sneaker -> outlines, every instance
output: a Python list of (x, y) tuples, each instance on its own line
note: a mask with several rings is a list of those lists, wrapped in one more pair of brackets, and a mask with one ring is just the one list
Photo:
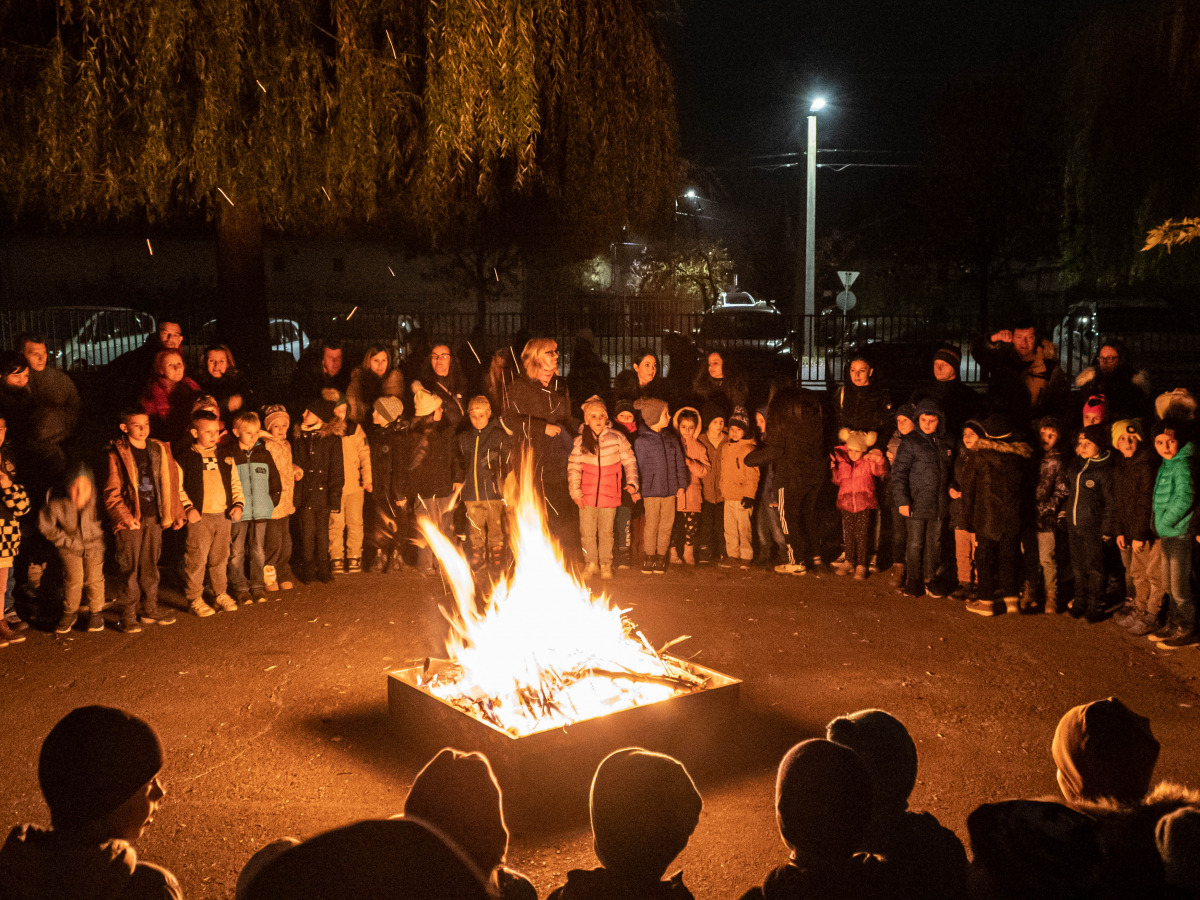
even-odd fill
[(238, 604), (243, 605), (252, 605), (254, 601), (252, 595), (247, 592), (242, 592), (238, 594), (236, 599)]
[(176, 623), (176, 618), (171, 614), (157, 610), (140, 614), (137, 617), (139, 623), (145, 625), (168, 625)]
[(222, 593), (215, 598), (214, 603), (220, 610), (227, 612), (237, 611), (237, 602), (226, 593)]
[(964, 601), (972, 599), (972, 587), (968, 584), (960, 583), (954, 590), (950, 592), (949, 597), (956, 600)]
[(1179, 649), (1200, 644), (1200, 634), (1197, 634), (1195, 630), (1184, 631), (1180, 629), (1181, 633), (1179, 635), (1157, 642), (1156, 646), (1161, 649), (1170, 650)]
[(1171, 637), (1178, 636), (1176, 627), (1168, 623), (1158, 627), (1147, 635), (1148, 639), (1153, 642), (1159, 641)]
[(361, 558), (348, 558), (346, 561), (346, 572), (349, 574), (358, 574), (362, 573)]
[(201, 597), (189, 603), (189, 607), (192, 613), (198, 617), (208, 617), (215, 614), (215, 610), (205, 602)]
[(732, 557), (724, 557), (717, 564), (719, 568), (735, 568), (739, 565), (739, 561)]
[(932, 583), (927, 583), (925, 591), (926, 596), (937, 599), (941, 599), (946, 596), (946, 592), (941, 588)]
[(613, 580), (613, 568), (611, 564), (601, 564), (599, 569), (601, 580)]
[(337, 575), (346, 573), (346, 568), (343, 560), (339, 558), (331, 560), (330, 568), (333, 574)]
[(629, 563), (625, 559), (621, 559), (621, 560), (617, 562), (616, 567), (619, 570), (626, 570), (630, 568)]
[(289, 580), (285, 580), (278, 583), (278, 588), (284, 590), (292, 590), (294, 586), (293, 582)]
[(15, 611), (10, 611), (3, 616), (8, 627), (13, 632), (20, 632), (24, 631), (28, 628), (28, 624), (17, 615)]
[(923, 588), (919, 587), (911, 587), (907, 585), (902, 585), (897, 589), (897, 593), (904, 597), (914, 598), (926, 596)]
[(854, 570), (854, 566), (848, 562), (842, 561), (835, 563), (833, 567), (836, 574), (840, 576), (850, 575)]
[(994, 616), (996, 612), (994, 601), (977, 599), (966, 602), (965, 607), (967, 611), (983, 616)]
[(272, 581), (265, 585), (266, 591), (271, 592), (276, 592), (281, 589), (281, 585), (278, 582)]
[(593, 563), (588, 563), (585, 567), (581, 576), (583, 580), (587, 580), (596, 576), (599, 572), (599, 568), (597, 564)]
[(656, 558), (654, 573), (658, 575), (665, 575), (668, 566), (666, 554), (659, 554)]
[(259, 595), (255, 599), (257, 603), (266, 603), (268, 599), (264, 596), (265, 592), (259, 592)]
[(89, 615), (87, 626), (87, 631), (93, 633), (103, 632), (105, 627), (104, 617), (98, 613), (93, 613)]
[(773, 570), (776, 574), (789, 575), (787, 574), (801, 575), (806, 574), (807, 570), (803, 563), (784, 563), (775, 566)]
[(656, 570), (655, 557), (648, 555), (643, 557), (641, 568), (641, 574), (654, 574)]
[(64, 614), (60, 619), (55, 629), (56, 633), (61, 634), (69, 633), (75, 626), (77, 619), (77, 614)]
[(142, 629), (140, 625), (136, 619), (122, 619), (117, 622), (116, 629), (123, 634), (132, 634), (141, 633)]
[(865, 581), (867, 577), (867, 567), (860, 565), (855, 568), (853, 578), (858, 581)]
[(1003, 598), (1007, 614), (1013, 615), (1021, 613), (1020, 604), (1021, 597), (1015, 595), (1008, 595)]
[(1149, 634), (1157, 628), (1157, 622), (1153, 620), (1139, 619), (1133, 624), (1128, 627), (1128, 631), (1135, 636), (1144, 636)]

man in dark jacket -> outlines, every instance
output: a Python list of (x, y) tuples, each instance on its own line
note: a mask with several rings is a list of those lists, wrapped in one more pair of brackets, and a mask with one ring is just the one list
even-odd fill
[(918, 427), (901, 439), (892, 470), (892, 490), (900, 515), (909, 518), (905, 568), (906, 583), (900, 592), (910, 596), (945, 596), (936, 580), (938, 564), (941, 558), (941, 533), (948, 511), (952, 448), (944, 435), (941, 411), (933, 401), (926, 399), (917, 403)]
[(946, 435), (959, 436), (966, 421), (981, 414), (982, 408), (982, 398), (971, 388), (961, 381), (960, 371), (962, 359), (961, 351), (954, 345), (944, 344), (935, 352), (933, 363), (933, 380), (914, 390), (908, 401), (915, 406), (922, 400), (933, 400), (944, 415), (942, 425)]
[(1116, 421), (1112, 427), (1113, 442), (1118, 454), (1113, 473), (1114, 533), (1125, 571), (1127, 597), (1132, 599), (1132, 610), (1116, 622), (1136, 635), (1147, 635), (1158, 628), (1166, 588), (1162, 575), (1162, 548), (1153, 529), (1153, 494), (1160, 458), (1147, 444), (1139, 419)]
[(1033, 450), (1028, 443), (1017, 439), (1003, 416), (994, 414), (982, 423), (975, 423), (979, 439), (973, 451), (975, 464), (967, 468), (960, 489), (962, 493), (963, 517), (969, 531), (975, 533), (978, 598), (966, 603), (967, 611), (987, 616), (996, 614), (994, 596), (998, 585), (1009, 613), (1019, 612), (1021, 566), (1019, 538), (1024, 523), (1021, 516), (1024, 498), (1032, 489), (1030, 462)]
[(978, 337), (971, 343), (972, 354), (988, 379), (988, 401), (993, 411), (1007, 414), (1012, 422), (1023, 428), (1031, 420), (1047, 415), (1065, 416), (1070, 399), (1070, 387), (1061, 367), (1053, 356), (1052, 345), (1045, 344), (1032, 321), (1025, 320), (1017, 323), (1011, 330), (1000, 330), (988, 338)]

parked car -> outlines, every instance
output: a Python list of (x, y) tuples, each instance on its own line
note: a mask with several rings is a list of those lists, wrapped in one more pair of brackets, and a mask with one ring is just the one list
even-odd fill
[(756, 300), (744, 291), (731, 295), (725, 295), (725, 300), (706, 311), (695, 330), (698, 344), (705, 350), (731, 350), (744, 349), (767, 350), (791, 356), (793, 339), (785, 316), (769, 302)]
[[(272, 317), (269, 321), (270, 347), (272, 353), (281, 353), (290, 356), (293, 362), (298, 361), (302, 352), (309, 344), (309, 339), (297, 322), (291, 319)], [(202, 351), (203, 347), (217, 342), (217, 319), (211, 319), (203, 325), (197, 343)]]
[(39, 332), (46, 336), (55, 365), (67, 371), (81, 371), (106, 365), (125, 353), (141, 347), (147, 339), (156, 333), (157, 325), (155, 317), (149, 313), (122, 307), (52, 307), (38, 311), (30, 320), (30, 331)]

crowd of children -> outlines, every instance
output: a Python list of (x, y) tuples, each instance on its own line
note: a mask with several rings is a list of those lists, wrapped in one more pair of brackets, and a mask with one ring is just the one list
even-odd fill
[[(966, 819), (970, 862), (963, 841), (932, 814), (909, 808), (918, 773), (917, 742), (898, 718), (880, 709), (861, 710), (829, 721), (824, 736), (793, 745), (778, 765), (774, 795), (775, 820), (788, 857), (767, 873), (733, 869), (742, 900), (800, 900), (804, 898), (863, 898), (867, 900), (975, 900), (1183, 898), (1200, 894), (1200, 794), (1154, 777), (1161, 748), (1148, 720), (1112, 697), (1073, 707), (1062, 716), (1048, 745), (1062, 796), (1053, 800), (1010, 799), (980, 804)], [(447, 748), (437, 753), (415, 777), (399, 815), (344, 825), (301, 840), (291, 836), (269, 841), (242, 863), (236, 886), (237, 900), (304, 897), (538, 900), (532, 881), (506, 865), (509, 841), (501, 786), (486, 756)], [(135, 846), (165, 798), (164, 749), (150, 723), (120, 710), (90, 705), (73, 710), (50, 730), (38, 757), (38, 779), (51, 816), (50, 827), (24, 823), (13, 828), (0, 850), (0, 883), (14, 900), (54, 897), (182, 899), (183, 891), (171, 871), (138, 858)], [(548, 895), (553, 900), (693, 900), (682, 871), (670, 866), (688, 846), (713, 840), (701, 821), (704, 799), (683, 762), (662, 753), (631, 746), (611, 752), (596, 766), (588, 804), (596, 867), (572, 869)]]

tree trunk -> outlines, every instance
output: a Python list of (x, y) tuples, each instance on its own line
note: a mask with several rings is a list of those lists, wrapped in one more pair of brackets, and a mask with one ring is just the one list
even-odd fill
[(260, 392), (267, 386), (271, 376), (271, 356), (265, 278), (262, 219), (256, 201), (239, 200), (236, 206), (224, 206), (218, 219), (217, 242), (218, 295), (216, 299), (217, 329), (218, 338), (230, 346), (241, 370), (245, 372)]

